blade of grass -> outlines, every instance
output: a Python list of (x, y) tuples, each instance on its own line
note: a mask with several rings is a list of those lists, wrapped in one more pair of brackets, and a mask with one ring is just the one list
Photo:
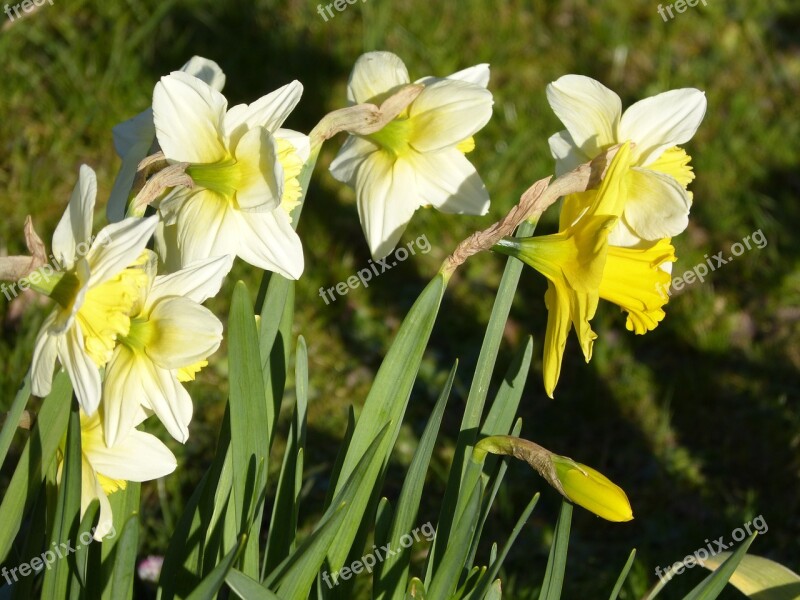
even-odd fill
[(561, 509), (555, 530), (542, 587), (539, 598), (541, 600), (559, 600), (561, 596), (567, 559), (573, 505), (566, 501), (562, 501)]
[[(52, 533), (49, 542), (49, 546), (73, 545), (80, 522), (81, 492), (81, 471), (82, 467), (80, 414), (76, 402), (73, 402), (74, 407), (70, 410), (61, 480), (58, 487), (58, 496)], [(74, 556), (67, 556), (66, 559), (55, 561), (45, 573), (41, 593), (43, 598), (67, 598), (71, 586), (72, 570), (69, 563), (74, 561)]]
[(27, 373), (17, 393), (10, 409), (6, 415), (0, 435), (0, 465), (3, 465), (14, 436), (18, 429), (18, 425), (29, 400), (31, 392), (30, 373)]
[(72, 387), (67, 373), (61, 372), (54, 380), (51, 392), (43, 403), (14, 473), (0, 505), (0, 522), (5, 523), (0, 529), (0, 562), (4, 562), (10, 550), (25, 515), (35, 499), (43, 478), (54, 458), (62, 436), (66, 430), (70, 412), (70, 400), (72, 396)]
[(636, 549), (633, 549), (628, 558), (623, 568), (611, 593), (609, 600), (616, 600), (629, 573), (635, 559), (636, 553)]
[(711, 600), (717, 598), (722, 592), (726, 586), (758, 534), (757, 531), (747, 538), (714, 572), (709, 575), (684, 598), (684, 600)]
[(214, 600), (225, 581), (227, 575), (239, 558), (246, 545), (246, 536), (244, 533), (239, 539), (236, 544), (211, 572), (206, 576), (187, 598), (187, 600)]
[[(413, 528), (418, 514), (426, 476), (447, 402), (455, 379), (458, 361), (452, 367), (445, 385), (429, 418), (410, 465), (398, 500), (391, 528), (391, 533), (387, 539), (390, 548), (399, 548), (401, 537)], [(403, 600), (407, 583), (411, 552), (409, 548), (388, 557), (379, 566), (373, 581), (373, 597), (377, 600), (384, 598), (395, 600)]]

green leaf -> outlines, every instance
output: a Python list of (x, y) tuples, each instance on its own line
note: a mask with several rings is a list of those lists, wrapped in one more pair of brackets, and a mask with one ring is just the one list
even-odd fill
[(279, 595), (287, 600), (305, 600), (314, 582), (317, 573), (324, 562), (335, 539), (342, 535), (342, 526), (347, 515), (347, 506), (363, 489), (365, 479), (377, 453), (385, 438), (388, 428), (388, 423), (378, 434), (366, 451), (359, 463), (319, 522), (313, 533), (274, 571), (266, 577), (264, 584), (273, 589), (273, 582), (279, 582)]
[(133, 583), (136, 570), (136, 559), (138, 547), (139, 529), (138, 513), (129, 517), (123, 526), (116, 547), (111, 585), (111, 598), (116, 599), (133, 598)]
[[(72, 579), (72, 590), (69, 597), (80, 597), (81, 591), (87, 589), (89, 577), (92, 574), (89, 569), (89, 557), (91, 544), (76, 545), (76, 549), (74, 553), (75, 575)], [(80, 540), (84, 536), (91, 536), (98, 516), (99, 508), (99, 499), (94, 499), (90, 503), (81, 519), (78, 529), (76, 539)]]
[[(491, 313), (468, 396), (454, 453), (450, 472), (442, 504), (435, 542), (428, 558), (426, 581), (430, 580), (431, 574), (438, 564), (443, 550), (448, 544), (461, 488), (469, 489), (472, 484), (465, 481), (470, 463), (468, 457), (471, 452), (471, 447), (476, 441), (487, 395), (503, 335), (518, 283), (524, 264), (519, 260), (508, 258)], [(525, 236), (533, 234), (535, 226), (525, 221), (517, 230), (517, 235)]]
[(279, 596), (264, 587), (256, 580), (235, 569), (231, 569), (226, 577), (225, 582), (236, 595), (243, 600), (281, 600)]
[[(536, 493), (528, 504), (518, 520), (499, 556), (492, 558), (489, 568), (476, 586), (474, 591), (466, 596), (465, 600), (478, 599), (492, 595), (492, 589), (488, 589), (489, 585), (499, 572), (511, 548), (524, 527), (538, 502), (540, 494)], [(499, 586), (499, 580), (494, 582)]]
[(426, 592), (425, 587), (423, 582), (417, 578), (413, 578), (409, 583), (408, 589), (406, 593), (406, 600), (426, 600)]
[(113, 517), (112, 525), (114, 529), (104, 538), (100, 548), (101, 556), (102, 574), (104, 579), (102, 596), (103, 600), (115, 600), (132, 597), (132, 578), (138, 544), (138, 517), (141, 493), (141, 483), (128, 481), (124, 489), (112, 493), (108, 497)]
[(630, 554), (628, 559), (613, 589), (609, 600), (616, 600), (622, 588), (635, 559), (636, 553), (636, 549), (633, 549)]
[(404, 320), (377, 374), (356, 425), (342, 468), (336, 491), (340, 490), (363, 456), (365, 451), (375, 438), (378, 431), (391, 423), (391, 432), (384, 439), (365, 476), (363, 485), (348, 506), (345, 524), (330, 550), (329, 557), (331, 568), (338, 570), (343, 564), (354, 541), (363, 531), (362, 526), (369, 527), (369, 520), (365, 520), (365, 510), (375, 495), (375, 485), (387, 462), (397, 437), (419, 367), (436, 319), (446, 284), (444, 277), (440, 274), (433, 278), (417, 299)]
[[(46, 526), (48, 522), (47, 511), (48, 490), (46, 485), (40, 487), (38, 494), (27, 521), (27, 530), (23, 529), (21, 534), (24, 544), (18, 556), (27, 560), (42, 553), (42, 543), (47, 537)], [(11, 599), (16, 600), (29, 600), (35, 597), (34, 587), (39, 581), (33, 576), (17, 577), (16, 573), (10, 576), (15, 579), (11, 587)], [(45, 549), (47, 563), (59, 559), (53, 548), (50, 546)]]
[(690, 592), (683, 600), (710, 600), (716, 598), (723, 590), (741, 562), (750, 546), (758, 534), (753, 533), (712, 573)]
[(472, 490), (463, 512), (459, 517), (451, 542), (446, 548), (439, 566), (436, 570), (427, 592), (431, 598), (449, 598), (456, 589), (463, 570), (477, 523), (481, 499), (483, 492), (483, 486), (479, 483)]
[(220, 562), (200, 583), (187, 598), (187, 600), (214, 600), (225, 581), (227, 575), (237, 560), (238, 560), (246, 545), (246, 534), (243, 534), (239, 539), (236, 544)]
[(21, 386), (17, 393), (10, 409), (6, 416), (0, 435), (0, 466), (4, 463), (9, 449), (15, 434), (17, 432), (19, 423), (31, 394), (30, 371), (25, 377)]
[(72, 392), (72, 387), (67, 372), (61, 372), (55, 377), (51, 392), (42, 405), (31, 433), (0, 505), (0, 521), (3, 525), (0, 529), (0, 563), (5, 561), (25, 515), (35, 499), (44, 476), (55, 457), (56, 451), (69, 421)]
[(501, 580), (497, 578), (493, 583), (491, 587), (484, 597), (484, 600), (502, 600), (502, 591)]
[[(234, 288), (228, 326), (229, 351), (231, 448), (233, 463), (233, 496), (236, 521), (242, 533), (249, 533), (247, 527), (248, 515), (252, 514), (266, 484), (270, 439), (263, 428), (268, 419), (258, 335), (253, 309), (245, 284), (239, 281)], [(244, 563), (241, 570), (251, 577), (258, 577), (258, 535), (254, 535), (255, 545), (249, 544), (244, 554)], [(257, 525), (260, 525), (260, 513)]]
[(554, 534), (554, 538), (551, 548), (539, 600), (557, 600), (561, 599), (561, 594), (566, 566), (573, 505), (566, 501), (562, 501), (559, 517)]
[[(425, 480), (443, 416), (456, 374), (458, 361), (451, 368), (449, 376), (426, 425), (405, 478), (397, 504), (390, 534), (387, 538), (390, 548), (400, 548), (400, 538), (415, 526), (423, 491)], [(380, 564), (373, 581), (373, 597), (379, 600), (383, 598), (395, 600), (403, 600), (407, 582), (411, 553), (411, 549), (407, 548), (393, 555), (387, 556), (384, 562)]]
[[(793, 600), (800, 597), (800, 576), (788, 568), (778, 563), (763, 557), (752, 555), (745, 555), (728, 582), (749, 597), (759, 600)], [(704, 561), (703, 567), (712, 570), (717, 569), (731, 556), (731, 552), (722, 552)]]
[(302, 481), (302, 457), (305, 444), (307, 411), (308, 378), (307, 348), (304, 338), (300, 336), (297, 346), (295, 365), (295, 383), (297, 400), (287, 442), (273, 506), (262, 574), (273, 570), (289, 555), (295, 544), (299, 508), (298, 504)]
[[(81, 494), (81, 471), (82, 467), (80, 415), (76, 402), (69, 416), (62, 476), (58, 488), (58, 496), (52, 533), (49, 542), (49, 546), (60, 546), (65, 543), (71, 546), (78, 543), (76, 539), (80, 520)], [(67, 598), (71, 583), (72, 572), (69, 564), (75, 559), (71, 554), (64, 559), (55, 561), (50, 568), (45, 571), (42, 589), (42, 598)]]

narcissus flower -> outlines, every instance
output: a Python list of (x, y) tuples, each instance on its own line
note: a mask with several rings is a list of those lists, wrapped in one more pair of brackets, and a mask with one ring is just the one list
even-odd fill
[[(660, 267), (675, 259), (674, 250), (668, 239), (660, 240), (644, 248), (622, 248), (609, 245), (609, 234), (616, 224), (628, 197), (627, 174), (631, 148), (627, 143), (616, 154), (599, 189), (591, 195), (591, 205), (573, 222), (562, 220), (560, 233), (521, 239), (505, 238), (494, 247), (496, 251), (516, 257), (542, 273), (548, 280), (545, 302), (549, 312), (544, 345), (543, 372), (546, 392), (552, 397), (560, 374), (564, 350), (570, 328), (574, 327), (587, 363), (591, 359), (593, 343), (597, 336), (589, 324), (594, 315), (600, 298), (613, 302), (628, 313), (627, 328), (640, 334), (653, 329), (664, 316), (663, 306), (669, 299), (658, 291), (669, 282), (669, 274)], [(571, 209), (567, 205), (561, 215), (568, 214)]]
[(622, 114), (620, 97), (594, 79), (578, 75), (566, 75), (547, 86), (548, 102), (567, 129), (552, 136), (549, 141), (552, 154), (557, 161), (556, 170), (558, 175), (592, 159), (614, 145), (630, 141), (635, 144), (630, 157), (630, 169), (627, 175), (628, 198), (621, 218), (611, 235), (611, 243), (620, 246), (635, 246), (642, 242), (674, 237), (687, 227), (692, 195), (685, 190), (694, 176), (689, 165), (690, 158), (678, 145), (691, 140), (707, 111), (705, 93), (693, 88), (671, 90), (633, 104)]
[(168, 275), (154, 277), (155, 261), (154, 255), (147, 268), (148, 280), (141, 289), (142, 295), (132, 310), (130, 331), (121, 337), (107, 366), (103, 390), (103, 415), (106, 442), (113, 447), (123, 441), (133, 429), (142, 410), (156, 414), (170, 434), (181, 443), (186, 443), (193, 410), (192, 401), (181, 382), (194, 379), (195, 373), (207, 363), (206, 358), (216, 351), (221, 342), (223, 327), (217, 316), (199, 304), (217, 293), (225, 276), (230, 270), (233, 256), (224, 256), (200, 262)]
[[(446, 213), (484, 215), (489, 209), (489, 196), (476, 170), (464, 155), (474, 148), (473, 136), (489, 121), (492, 110), (492, 95), (486, 88), (489, 78), (489, 65), (481, 64), (443, 78), (428, 77), (416, 81), (426, 86), (401, 114), (378, 132), (363, 136), (350, 135), (331, 165), (331, 175), (355, 189), (360, 220), (373, 257), (381, 259), (393, 250), (415, 211), (420, 207), (430, 205)], [(389, 52), (371, 52), (361, 56), (355, 65), (348, 84), (348, 99), (352, 104), (368, 103), (379, 104), (399, 88), (411, 82), (402, 59)]]
[(625, 522), (633, 519), (632, 509), (624, 490), (612, 482), (602, 474), (588, 466), (578, 463), (570, 458), (553, 454), (550, 458), (565, 496), (574, 503), (609, 521), (616, 522)]
[[(156, 135), (152, 108), (149, 108), (134, 117), (115, 126), (112, 132), (116, 152), (123, 161), (118, 173), (107, 204), (107, 216), (110, 223), (122, 220), (126, 215), (128, 199), (139, 163), (155, 150)], [(217, 62), (194, 55), (180, 70), (200, 79), (216, 90), (221, 91), (224, 86), (226, 77)]]
[(183, 72), (174, 72), (156, 84), (153, 99), (154, 121), (158, 143), (168, 161), (190, 163), (186, 171), (196, 184), (193, 189), (178, 187), (171, 192), (158, 204), (166, 226), (175, 226), (174, 232), (164, 234), (164, 238), (175, 242), (180, 265), (184, 266), (203, 259), (232, 254), (255, 266), (297, 279), (303, 271), (303, 254), (300, 240), (291, 225), (289, 213), (298, 204), (301, 192), (297, 177), (310, 152), (308, 136), (280, 127), (301, 98), (302, 86), (297, 80), (248, 105), (238, 105), (228, 109), (226, 99), (208, 84)]
[[(153, 435), (133, 429), (125, 439), (111, 449), (106, 445), (103, 435), (103, 428), (99, 413), (89, 416), (82, 412), (80, 416), (82, 461), (81, 470), (81, 518), (94, 498), (99, 501), (99, 518), (94, 537), (98, 540), (111, 531), (113, 517), (108, 495), (126, 487), (128, 481), (143, 482), (163, 477), (174, 471), (177, 465), (176, 459), (170, 450)], [(140, 411), (135, 425), (139, 424), (144, 417), (144, 412)], [(58, 467), (58, 481), (61, 477), (63, 462)]]
[(482, 464), (486, 453), (511, 456), (525, 461), (532, 467), (553, 487), (568, 500), (609, 521), (616, 522), (625, 522), (633, 519), (632, 508), (624, 491), (601, 473), (568, 457), (558, 455), (531, 441), (507, 435), (498, 435), (484, 438), (475, 445), (472, 459)]
[(39, 270), (42, 282), (34, 288), (49, 296), (58, 303), (56, 310), (47, 317), (37, 338), (32, 361), (32, 392), (40, 397), (50, 393), (54, 365), (57, 358), (68, 373), (82, 409), (91, 416), (96, 410), (101, 398), (101, 383), (100, 370), (111, 357), (117, 338), (128, 334), (130, 327), (129, 314), (139, 294), (139, 288), (147, 278), (138, 260), (156, 227), (157, 217), (145, 219), (130, 218), (103, 228), (93, 242), (91, 237), (92, 221), (96, 192), (96, 177), (91, 168), (82, 165), (78, 184), (74, 189), (68, 207), (54, 233), (52, 247), (58, 271), (47, 265)]

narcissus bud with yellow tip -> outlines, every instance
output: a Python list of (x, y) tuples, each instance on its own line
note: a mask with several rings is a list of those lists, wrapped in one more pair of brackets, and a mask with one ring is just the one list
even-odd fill
[(481, 463), (487, 453), (513, 456), (528, 463), (553, 487), (568, 500), (609, 521), (616, 522), (631, 521), (633, 517), (631, 506), (624, 491), (599, 472), (568, 457), (557, 455), (533, 442), (511, 436), (492, 436), (483, 439), (474, 446), (473, 459)]
[(615, 522), (625, 522), (633, 519), (632, 509), (624, 491), (602, 474), (588, 466), (578, 463), (567, 457), (555, 455), (551, 455), (551, 460), (566, 497), (574, 503), (607, 520)]

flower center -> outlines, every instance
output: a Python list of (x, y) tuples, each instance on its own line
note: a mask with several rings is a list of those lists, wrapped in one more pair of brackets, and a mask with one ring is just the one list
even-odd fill
[(409, 152), (411, 136), (413, 132), (413, 125), (410, 118), (397, 118), (389, 123), (377, 132), (376, 132), (365, 137), (379, 145), (384, 149), (392, 153), (395, 157), (404, 155)]
[(230, 157), (215, 163), (201, 164), (192, 164), (186, 169), (186, 173), (190, 176), (196, 185), (215, 192), (225, 197), (233, 197), (237, 190), (241, 188), (243, 179), (240, 163), (235, 159)]

